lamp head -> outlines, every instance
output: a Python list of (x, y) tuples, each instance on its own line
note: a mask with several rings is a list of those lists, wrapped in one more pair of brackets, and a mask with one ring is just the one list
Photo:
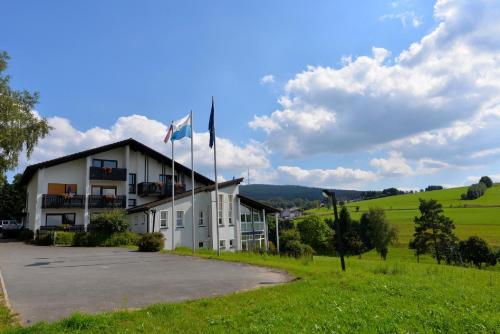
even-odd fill
[(157, 210), (153, 209), (152, 208), (151, 212), (154, 216), (155, 215)]
[(322, 193), (323, 197), (328, 198), (332, 197), (332, 192), (330, 190), (324, 189), (323, 188)]

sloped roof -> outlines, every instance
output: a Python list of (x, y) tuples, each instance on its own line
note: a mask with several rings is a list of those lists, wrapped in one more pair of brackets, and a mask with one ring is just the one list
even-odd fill
[[(172, 160), (168, 157), (157, 151), (143, 144), (132, 138), (130, 138), (125, 140), (87, 150), (50, 160), (27, 166), (21, 179), (21, 184), (27, 184), (39, 168), (45, 168), (86, 157), (95, 154), (126, 146), (129, 145), (132, 150), (143, 152), (147, 154), (155, 159), (168, 165), (172, 165)], [(210, 184), (214, 183), (212, 180), (196, 172), (194, 174), (195, 180), (201, 183)], [(175, 169), (183, 172), (187, 174), (191, 172), (191, 169), (175, 161)]]
[(250, 198), (242, 195), (237, 195), (240, 199), (240, 203), (251, 207), (259, 209), (263, 209), (268, 213), (277, 213), (281, 212), (281, 210), (270, 206), (263, 203)]
[[(155, 207), (172, 201), (172, 197), (167, 197), (137, 206), (133, 207), (134, 208), (127, 209), (127, 213), (133, 213), (145, 211)], [(234, 185), (239, 184), (243, 181), (243, 178), (234, 179), (229, 181), (223, 182), (218, 184), (218, 188), (221, 189), (230, 186)], [(202, 192), (211, 191), (215, 190), (215, 183), (210, 185), (196, 188), (195, 190), (195, 194)], [(176, 200), (191, 196), (191, 190), (178, 194), (176, 194), (174, 199)]]

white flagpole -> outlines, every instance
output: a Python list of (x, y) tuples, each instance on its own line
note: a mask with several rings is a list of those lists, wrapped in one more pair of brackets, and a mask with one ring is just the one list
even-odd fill
[(195, 199), (194, 197), (195, 193), (194, 188), (195, 190), (194, 175), (194, 170), (193, 149), (194, 134), (193, 121), (193, 114), (191, 110), (190, 114), (191, 132), (191, 174), (192, 206), (192, 234), (193, 248), (193, 252), (195, 252), (196, 248), (196, 238), (195, 233), (196, 235), (195, 226), (196, 226), (195, 221)]
[[(174, 149), (174, 139), (173, 141), (171, 137), (172, 147), (172, 180), (171, 178), (172, 186), (172, 195), (171, 193), (172, 201), (172, 231), (172, 249), (174, 252), (175, 248), (175, 224), (176, 226), (175, 217), (176, 217), (175, 210), (175, 170)], [(173, 122), (172, 125), (173, 127)]]
[(214, 163), (215, 185), (216, 207), (216, 223), (215, 221), (216, 226), (217, 248), (217, 255), (220, 256), (220, 251), (219, 230), (219, 208), (218, 181), (217, 175), (216, 146), (216, 141), (215, 120), (215, 107), (214, 110), (214, 117), (213, 122), (214, 126), (214, 145), (213, 143), (214, 151)]

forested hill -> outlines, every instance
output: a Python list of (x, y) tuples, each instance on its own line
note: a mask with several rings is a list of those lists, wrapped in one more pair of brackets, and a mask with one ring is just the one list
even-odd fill
[[(289, 200), (300, 199), (307, 201), (322, 200), (322, 189), (318, 188), (301, 186), (287, 185), (277, 185), (255, 184), (249, 185), (240, 185), (240, 192), (242, 195), (250, 197), (257, 200), (267, 201), (277, 199)], [(349, 200), (362, 198), (365, 192), (352, 190), (335, 190), (336, 194), (338, 200)]]

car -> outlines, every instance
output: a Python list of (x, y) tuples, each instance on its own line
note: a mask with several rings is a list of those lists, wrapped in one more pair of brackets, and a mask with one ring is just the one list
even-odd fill
[(17, 221), (15, 220), (0, 220), (0, 232), (4, 230), (17, 230), (22, 228), (22, 224), (17, 223)]

